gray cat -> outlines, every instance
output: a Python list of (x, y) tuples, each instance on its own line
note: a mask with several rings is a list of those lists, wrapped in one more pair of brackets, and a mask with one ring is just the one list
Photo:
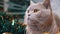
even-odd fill
[(50, 5), (50, 0), (46, 0), (42, 3), (38, 2), (39, 3), (35, 3), (31, 1), (30, 4), (31, 5), (27, 8), (24, 19), (24, 24), (28, 25), (26, 27), (26, 34), (43, 34), (45, 32), (49, 32), (51, 34), (57, 34), (55, 33), (59, 32), (60, 20), (58, 16), (56, 14), (52, 13), (52, 9)]

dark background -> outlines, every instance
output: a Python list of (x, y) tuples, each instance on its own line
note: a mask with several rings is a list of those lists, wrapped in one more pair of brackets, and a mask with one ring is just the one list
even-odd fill
[[(25, 12), (30, 3), (30, 0), (8, 0), (10, 1), (6, 3), (9, 5), (7, 11), (4, 11), (4, 0), (0, 0), (0, 34), (4, 33), (8, 33), (9, 34), (9, 33), (16, 34), (25, 34), (26, 30), (25, 32), (25, 27), (27, 26), (23, 25), (24, 17)], [(14, 20), (14, 25), (12, 21), (12, 20)]]

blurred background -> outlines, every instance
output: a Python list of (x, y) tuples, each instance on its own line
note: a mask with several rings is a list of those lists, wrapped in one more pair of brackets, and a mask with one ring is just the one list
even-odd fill
[[(0, 0), (0, 34), (25, 34), (26, 32), (25, 27), (27, 26), (23, 25), (24, 17), (25, 12), (27, 8), (30, 4), (30, 0)], [(55, 13), (60, 16), (60, 0), (51, 0), (51, 5), (54, 13)], [(36, 3), (38, 2), (42, 2), (44, 0), (31, 0)]]
[(30, 0), (0, 0), (0, 34), (25, 34), (26, 30), (25, 32), (25, 26), (23, 24), (24, 14), (26, 10), (26, 9), (29, 5), (30, 4)]

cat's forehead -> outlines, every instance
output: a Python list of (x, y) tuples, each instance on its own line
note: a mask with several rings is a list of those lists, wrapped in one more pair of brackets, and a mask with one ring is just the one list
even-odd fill
[(28, 7), (28, 11), (30, 9), (41, 9), (46, 8), (41, 4), (33, 4), (35, 5), (31, 5)]

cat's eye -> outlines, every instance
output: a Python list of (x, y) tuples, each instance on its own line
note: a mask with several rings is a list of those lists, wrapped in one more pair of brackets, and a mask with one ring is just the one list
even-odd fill
[(38, 10), (38, 9), (34, 9), (34, 13), (40, 10)]

